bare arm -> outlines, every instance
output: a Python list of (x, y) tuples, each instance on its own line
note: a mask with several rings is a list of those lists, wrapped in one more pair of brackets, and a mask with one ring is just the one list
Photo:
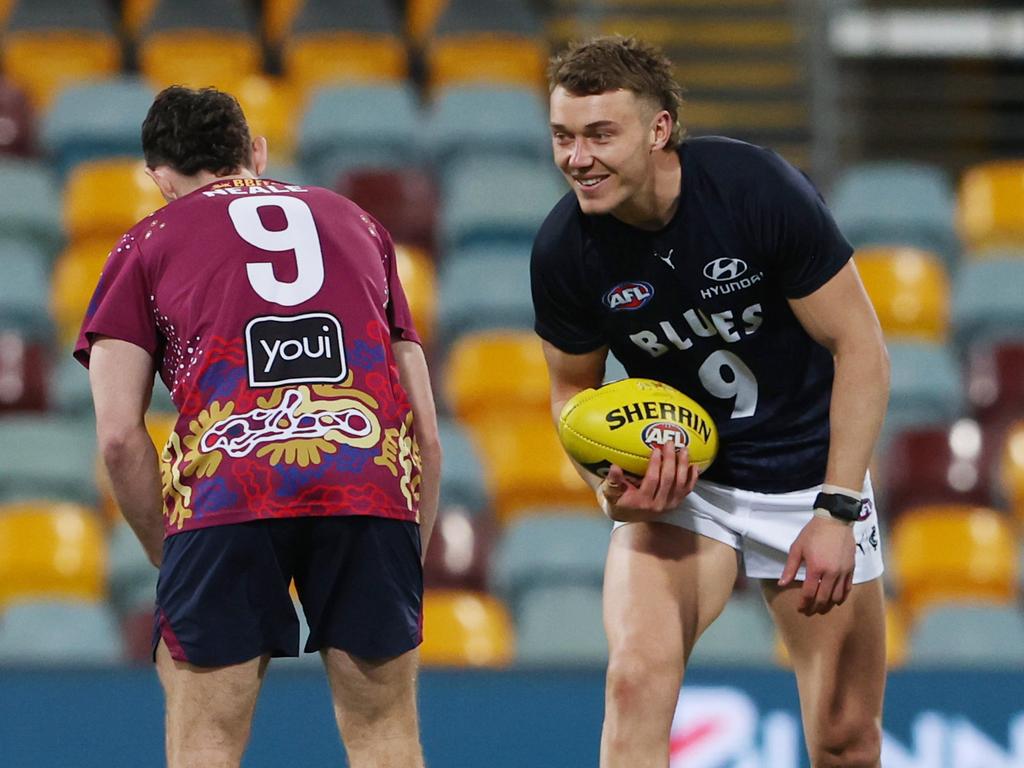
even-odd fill
[(442, 450), (439, 438), (436, 410), (427, 367), (422, 348), (418, 343), (406, 341), (393, 341), (392, 346), (402, 385), (408, 395), (413, 414), (416, 437), (421, 459), (421, 478), (419, 507), (422, 553), (425, 557), (436, 519), (439, 503)]
[(157, 454), (146, 429), (144, 419), (152, 391), (154, 368), (153, 358), (145, 350), (131, 343), (111, 338), (102, 338), (92, 346), (89, 374), (95, 410), (99, 448), (109, 475), (114, 495), (123, 515), (136, 534), (151, 562), (158, 567), (161, 561), (164, 532), (161, 479)]

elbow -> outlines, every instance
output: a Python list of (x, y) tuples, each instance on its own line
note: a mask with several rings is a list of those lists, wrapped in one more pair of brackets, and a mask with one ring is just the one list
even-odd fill
[(105, 465), (111, 470), (124, 466), (134, 451), (134, 447), (137, 443), (134, 429), (123, 427), (106, 427), (98, 430), (98, 447)]
[(439, 467), (442, 461), (443, 449), (438, 434), (435, 433), (424, 437), (417, 436), (417, 444), (421, 458), (425, 462), (430, 462)]

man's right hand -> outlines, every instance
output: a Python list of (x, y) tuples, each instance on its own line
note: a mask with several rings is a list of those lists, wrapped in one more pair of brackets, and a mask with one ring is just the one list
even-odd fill
[(699, 472), (698, 468), (689, 464), (688, 455), (685, 448), (677, 452), (673, 446), (664, 444), (654, 449), (644, 477), (638, 482), (627, 477), (620, 467), (612, 465), (606, 477), (597, 488), (598, 501), (605, 514), (613, 520), (621, 522), (645, 522), (655, 519), (665, 512), (679, 505), (695, 486)]

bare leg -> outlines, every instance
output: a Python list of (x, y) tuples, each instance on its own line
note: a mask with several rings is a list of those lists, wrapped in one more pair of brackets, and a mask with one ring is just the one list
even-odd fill
[(156, 662), (158, 675), (165, 692), (166, 704), (166, 745), (168, 768), (238, 768), (249, 737), (256, 701), (269, 660), (265, 655), (240, 664), (225, 667), (203, 668), (174, 660), (162, 640), (157, 647)]
[(806, 616), (796, 611), (800, 598), (800, 584), (783, 589), (769, 581), (764, 582), (763, 591), (780, 633), (787, 646), (796, 672), (803, 722), (811, 763), (814, 768), (876, 768), (880, 765), (882, 704), (885, 684), (885, 629), (884, 602), (881, 579), (856, 585), (846, 602), (823, 615)]
[(730, 596), (738, 572), (738, 553), (727, 545), (676, 526), (660, 523), (633, 523), (618, 528), (612, 535), (606, 568), (604, 590), (604, 617), (609, 646), (609, 663), (606, 688), (606, 710), (601, 747), (601, 768), (664, 768), (668, 765), (670, 729), (687, 658), (700, 634), (719, 615)]
[(418, 666), (418, 649), (393, 658), (378, 660), (361, 659), (333, 647), (322, 652), (330, 681), (336, 717), (351, 768), (422, 768), (424, 764), (419, 737), (416, 697), (416, 682)]

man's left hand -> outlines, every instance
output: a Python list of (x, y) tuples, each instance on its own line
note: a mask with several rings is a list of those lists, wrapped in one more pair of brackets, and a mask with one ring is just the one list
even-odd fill
[(849, 595), (852, 587), (856, 545), (851, 526), (839, 520), (814, 517), (802, 530), (790, 548), (786, 564), (778, 584), (783, 587), (793, 583), (801, 564), (805, 564), (806, 571), (799, 611), (805, 615), (824, 614), (837, 605), (841, 605)]

